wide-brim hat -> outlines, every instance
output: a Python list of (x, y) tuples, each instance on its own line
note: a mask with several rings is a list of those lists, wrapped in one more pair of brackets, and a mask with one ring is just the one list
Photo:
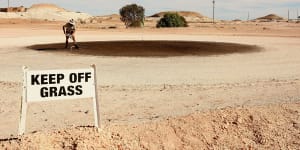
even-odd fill
[(75, 23), (74, 19), (70, 19), (68, 23), (73, 24), (71, 25), (75, 25)]

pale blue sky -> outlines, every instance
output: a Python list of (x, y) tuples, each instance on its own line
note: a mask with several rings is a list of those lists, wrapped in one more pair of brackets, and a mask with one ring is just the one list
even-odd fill
[[(105, 15), (114, 13), (118, 13), (118, 10), (123, 6), (127, 4), (135, 3), (143, 6), (146, 10), (146, 15), (151, 15), (155, 13), (160, 11), (171, 10), (184, 10), (195, 11), (200, 13), (211, 18), (212, 14), (212, 0), (47, 0), (10, 0), (11, 6), (18, 6), (22, 5), (28, 7), (36, 3), (51, 3), (56, 4), (60, 6), (69, 10), (76, 11), (86, 12), (95, 15)], [(250, 19), (252, 19), (272, 13), (275, 13), (283, 17), (287, 18), (287, 12), (290, 8), (290, 18), (296, 18), (297, 14), (297, 8), (300, 12), (300, 0), (216, 0), (216, 18), (219, 19), (231, 20), (232, 19), (247, 19), (247, 12), (249, 11), (250, 15)], [(7, 7), (7, 0), (0, 0), (0, 7)]]

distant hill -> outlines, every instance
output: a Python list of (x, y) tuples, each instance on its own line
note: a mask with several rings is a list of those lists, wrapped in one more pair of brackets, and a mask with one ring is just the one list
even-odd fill
[(212, 19), (202, 15), (202, 14), (196, 12), (188, 11), (167, 11), (163, 12), (160, 12), (155, 14), (149, 17), (162, 17), (167, 13), (177, 13), (182, 16), (188, 21), (186, 22), (212, 22)]
[(189, 11), (166, 11), (164, 12), (160, 12), (155, 14), (149, 17), (162, 17), (167, 13), (177, 13), (182, 16), (187, 17), (206, 17), (200, 14), (200, 13)]
[(119, 21), (121, 16), (117, 14), (113, 14), (109, 15), (101, 16), (97, 16), (95, 17), (100, 18), (104, 20), (115, 20)]
[(67, 21), (72, 18), (76, 20), (84, 20), (88, 18), (92, 17), (92, 16), (86, 13), (77, 12), (69, 11), (54, 4), (49, 4), (44, 3), (40, 4), (34, 4), (29, 8), (26, 9), (26, 12), (14, 12), (4, 13), (0, 13), (0, 18), (9, 18), (28, 19), (37, 19), (41, 20), (58, 21)]
[(116, 14), (111, 14), (113, 15), (98, 16), (94, 16), (89, 18), (83, 21), (86, 23), (100, 23), (104, 21), (108, 21), (121, 22), (120, 19), (120, 15)]
[(279, 16), (275, 14), (271, 14), (261, 17), (260, 17), (255, 20), (259, 20), (274, 21), (274, 20), (277, 21), (284, 20), (284, 18)]
[(54, 4), (50, 4), (42, 3), (40, 4), (33, 4), (30, 8), (29, 7), (27, 11), (35, 11), (40, 10), (47, 11), (45, 10), (50, 11), (60, 11), (62, 12), (67, 11), (65, 9), (58, 6)]

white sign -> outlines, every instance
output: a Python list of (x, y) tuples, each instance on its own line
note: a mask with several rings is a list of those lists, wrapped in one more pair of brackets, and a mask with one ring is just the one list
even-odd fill
[(56, 100), (74, 99), (89, 98), (93, 98), (95, 127), (100, 127), (100, 115), (99, 104), (97, 96), (96, 66), (92, 64), (90, 68), (82, 69), (60, 70), (28, 70), (27, 67), (23, 67), (24, 76), (23, 81), (23, 94), (21, 104), (21, 111), (19, 127), (19, 135), (25, 134), (25, 129), (27, 109), (28, 104), (34, 102), (38, 102)]
[(92, 98), (95, 94), (94, 68), (89, 68), (87, 69), (63, 70), (54, 70), (32, 71), (27, 71), (26, 76), (27, 98), (27, 102), (31, 102), (51, 100), (77, 99), (84, 98)]

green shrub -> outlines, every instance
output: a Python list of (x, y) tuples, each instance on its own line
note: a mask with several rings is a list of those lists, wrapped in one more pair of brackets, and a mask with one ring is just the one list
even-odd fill
[(161, 18), (158, 22), (156, 26), (157, 28), (164, 27), (186, 27), (188, 26), (187, 22), (184, 17), (181, 16), (177, 13), (168, 13), (164, 15), (163, 18)]
[(145, 10), (142, 6), (139, 6), (135, 4), (130, 4), (132, 5), (127, 5), (121, 8), (119, 12), (120, 12), (121, 18), (120, 18), (124, 23), (126, 27), (126, 28), (131, 27), (142, 27), (144, 25), (144, 21), (145, 15), (144, 16)]

